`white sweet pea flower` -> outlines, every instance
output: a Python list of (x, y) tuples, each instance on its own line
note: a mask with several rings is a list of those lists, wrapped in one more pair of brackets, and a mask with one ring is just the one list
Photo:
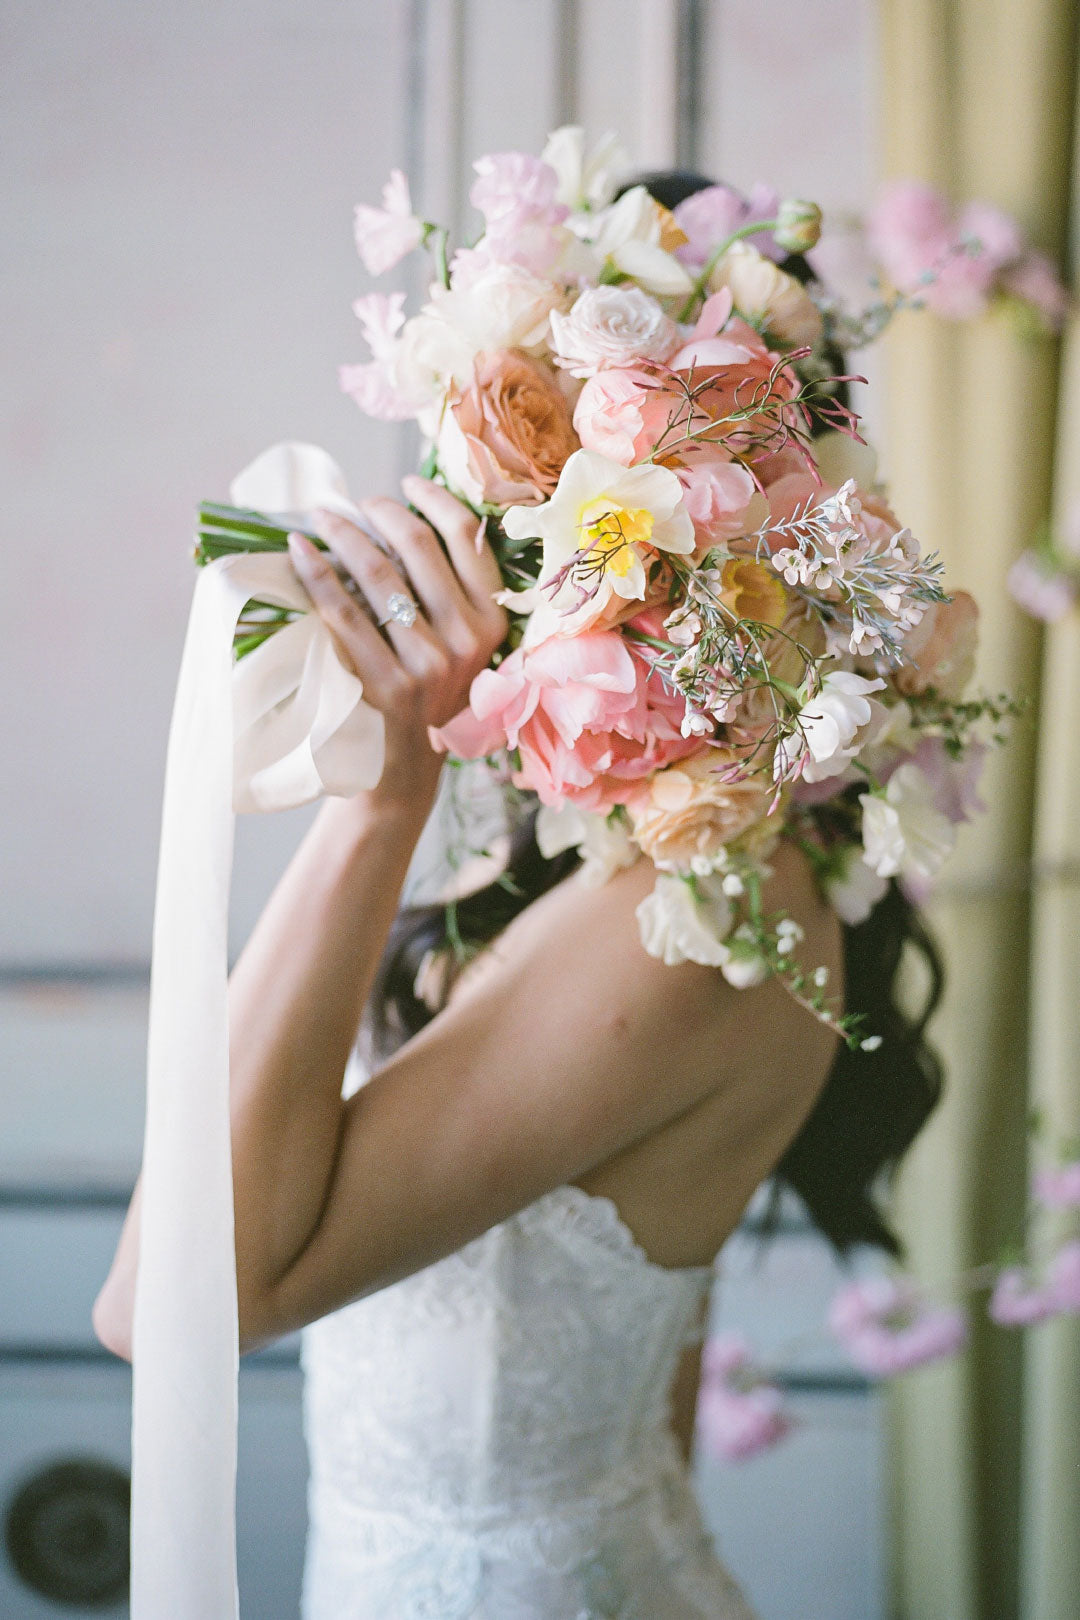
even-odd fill
[(582, 859), (582, 878), (588, 886), (599, 887), (610, 879), (616, 871), (634, 865), (640, 854), (623, 819), (584, 811), (569, 802), (559, 807), (542, 805), (537, 813), (535, 836), (541, 855), (547, 860), (575, 846)]
[(883, 795), (866, 793), (859, 798), (863, 808), (862, 831), (866, 863), (880, 878), (898, 876), (921, 888), (934, 880), (955, 844), (955, 827), (935, 805), (933, 784), (922, 770), (913, 763), (906, 763), (893, 773)]
[(580, 126), (564, 125), (552, 132), (542, 152), (542, 160), (554, 169), (558, 178), (557, 200), (576, 211), (602, 208), (610, 202), (619, 182), (629, 166), (626, 154), (613, 133), (605, 133), (590, 150), (586, 150), (585, 130)]
[(589, 222), (589, 244), (597, 266), (597, 274), (608, 262), (648, 291), (660, 296), (686, 296), (694, 286), (690, 274), (674, 255), (673, 248), (686, 240), (666, 210), (662, 209), (642, 185), (628, 190), (619, 200)]
[(858, 733), (874, 719), (877, 706), (869, 701), (867, 694), (884, 689), (885, 683), (881, 678), (870, 680), (845, 670), (836, 670), (825, 674), (820, 691), (802, 706), (799, 716), (799, 731), (808, 753), (802, 775), (807, 782), (817, 782), (840, 774), (859, 750)]
[(846, 850), (836, 871), (824, 881), (826, 899), (844, 924), (856, 925), (865, 921), (877, 903), (883, 898), (888, 886), (887, 878), (881, 876), (868, 865), (861, 849), (851, 844)]
[(614, 595), (631, 602), (645, 595), (647, 565), (658, 551), (688, 556), (694, 549), (694, 528), (682, 502), (682, 487), (674, 471), (648, 463), (628, 468), (595, 452), (580, 450), (568, 457), (551, 500), (539, 506), (511, 506), (502, 519), (506, 534), (513, 539), (540, 537), (543, 541), (542, 587), (550, 582), (554, 589), (543, 593), (552, 612), (536, 611), (529, 631), (538, 637), (558, 630), (579, 629), (598, 618)]
[(679, 330), (653, 297), (636, 286), (604, 285), (585, 289), (565, 316), (553, 310), (550, 319), (555, 361), (577, 378), (586, 378), (603, 369), (631, 366), (636, 360), (664, 360), (670, 356), (679, 341)]
[(639, 904), (636, 911), (643, 945), (648, 954), (670, 966), (689, 960), (704, 965), (723, 968), (731, 955), (724, 940), (732, 924), (731, 907), (716, 878), (696, 878), (692, 887), (687, 880), (673, 874), (659, 873), (652, 893)]

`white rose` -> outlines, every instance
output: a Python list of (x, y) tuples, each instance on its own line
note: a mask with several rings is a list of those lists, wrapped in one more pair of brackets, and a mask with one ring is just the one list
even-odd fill
[(736, 309), (749, 320), (761, 323), (767, 331), (783, 341), (797, 345), (814, 344), (821, 337), (823, 325), (821, 313), (799, 281), (782, 270), (748, 243), (740, 241), (733, 243), (715, 267), (710, 277), (710, 291), (730, 288)]
[(866, 920), (873, 908), (885, 894), (888, 886), (887, 879), (870, 868), (858, 847), (852, 846), (844, 853), (843, 863), (835, 875), (825, 880), (826, 896), (832, 908), (845, 924), (856, 925)]
[(811, 784), (840, 774), (858, 751), (857, 733), (870, 723), (879, 707), (868, 700), (867, 694), (885, 688), (883, 679), (868, 680), (849, 671), (837, 670), (825, 675), (820, 691), (802, 707), (799, 717), (799, 728), (810, 755), (803, 772), (804, 779)]
[(664, 360), (673, 352), (679, 337), (677, 326), (664, 312), (656, 300), (636, 286), (603, 285), (585, 290), (565, 316), (554, 310), (551, 315), (552, 342), (558, 362), (578, 377), (587, 377), (602, 369), (626, 366), (640, 359)]
[(648, 954), (672, 966), (687, 960), (722, 968), (731, 956), (724, 939), (731, 929), (732, 913), (720, 881), (714, 878), (695, 879), (696, 896), (688, 881), (674, 875), (660, 873), (651, 894), (639, 904), (636, 911), (643, 945)]
[(549, 859), (575, 846), (582, 859), (582, 878), (587, 885), (599, 887), (618, 870), (633, 865), (640, 854), (623, 819), (585, 812), (573, 804), (566, 803), (559, 807), (541, 806), (537, 815), (535, 831), (537, 844), (543, 857)]
[(955, 827), (935, 805), (933, 785), (919, 766), (909, 763), (899, 767), (891, 776), (884, 795), (866, 794), (859, 796), (863, 809), (862, 832), (866, 864), (883, 879), (897, 875), (921, 887), (934, 879), (955, 845)]

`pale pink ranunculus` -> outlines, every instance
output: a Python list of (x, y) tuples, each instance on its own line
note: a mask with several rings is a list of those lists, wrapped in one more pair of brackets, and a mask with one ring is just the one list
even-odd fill
[(990, 1319), (1000, 1326), (1026, 1326), (1042, 1321), (1055, 1314), (1056, 1307), (1051, 1290), (1044, 1285), (1037, 1285), (1022, 1266), (1009, 1266), (999, 1273), (987, 1307)]
[(496, 668), (482, 671), (471, 685), (469, 706), (432, 736), (435, 744), (465, 758), (479, 758), (502, 747), (518, 748), (522, 766), (513, 778), (517, 785), (536, 791), (543, 803), (555, 805), (567, 800), (587, 809), (608, 808), (623, 801), (631, 785), (700, 746), (696, 739), (683, 738), (680, 728), (685, 708), (684, 699), (670, 692), (645, 659), (617, 631), (588, 631), (575, 636), (553, 637), (532, 647), (519, 647)]
[(675, 470), (684, 491), (684, 503), (694, 525), (699, 552), (747, 532), (749, 510), (757, 492), (753, 477), (741, 464), (722, 459), (718, 456), (708, 455), (687, 460), (686, 465)]
[[(779, 204), (778, 193), (765, 185), (755, 184), (746, 198), (726, 185), (718, 184), (702, 189), (678, 204), (673, 215), (688, 241), (676, 249), (676, 256), (690, 267), (702, 266), (716, 249), (745, 224), (757, 220), (769, 221), (775, 218)], [(761, 252), (774, 259), (784, 258), (784, 251), (777, 246), (771, 232), (754, 234), (751, 239)]]
[(402, 171), (394, 169), (383, 190), (383, 208), (376, 208), (362, 204), (355, 208), (354, 233), (357, 249), (369, 273), (377, 275), (390, 269), (420, 244), (423, 238), (423, 223), (413, 214), (408, 183)]
[(842, 1288), (834, 1297), (828, 1311), (828, 1325), (858, 1367), (872, 1377), (888, 1377), (959, 1352), (967, 1341), (967, 1324), (964, 1312), (957, 1308), (935, 1306), (926, 1301), (909, 1278), (878, 1276), (855, 1281)]
[(702, 1378), (697, 1407), (697, 1427), (705, 1449), (730, 1461), (743, 1460), (774, 1445), (789, 1433), (794, 1422), (785, 1408), (781, 1391), (761, 1378), (753, 1366), (750, 1349), (741, 1335), (730, 1333), (711, 1336), (706, 1342), (702, 1357)]
[(1047, 623), (1055, 623), (1065, 618), (1073, 608), (1077, 599), (1077, 583), (1070, 575), (1054, 567), (1052, 563), (1034, 550), (1027, 550), (1018, 557), (1010, 568), (1007, 577), (1008, 590), (1018, 605), (1028, 614)]
[(978, 639), (979, 609), (974, 599), (967, 591), (956, 591), (949, 601), (928, 604), (918, 624), (904, 637), (903, 649), (905, 661), (894, 678), (897, 689), (906, 696), (917, 695), (932, 687), (946, 700), (959, 700), (973, 676)]
[(1036, 1200), (1046, 1208), (1055, 1210), (1080, 1209), (1080, 1158), (1061, 1166), (1047, 1166), (1037, 1169), (1033, 1177), (1033, 1192)]
[(1048, 1285), (1056, 1311), (1065, 1314), (1080, 1314), (1080, 1239), (1074, 1239), (1062, 1245), (1048, 1266)]

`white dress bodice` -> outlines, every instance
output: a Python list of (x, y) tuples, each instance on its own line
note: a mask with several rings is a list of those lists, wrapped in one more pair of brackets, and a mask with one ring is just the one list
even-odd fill
[(709, 1288), (709, 1269), (665, 1269), (648, 1261), (609, 1201), (569, 1186), (558, 1188), (442, 1261), (312, 1325), (304, 1334), (305, 1417), (310, 1459), (309, 1540), (304, 1589), (304, 1620), (754, 1620), (711, 1547), (669, 1425), (669, 1389), (682, 1348), (700, 1328)]

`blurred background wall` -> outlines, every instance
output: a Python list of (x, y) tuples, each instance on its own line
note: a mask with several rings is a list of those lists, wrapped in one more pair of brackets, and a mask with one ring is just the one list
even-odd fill
[[(139, 1155), (146, 976), (166, 728), (191, 584), (188, 539), (195, 502), (224, 495), (231, 476), (269, 442), (293, 436), (326, 445), (358, 488), (391, 490), (414, 456), (408, 433), (363, 420), (336, 388), (336, 364), (361, 355), (350, 300), (368, 284), (351, 245), (352, 204), (374, 199), (391, 165), (408, 169), (422, 213), (466, 224), (470, 158), (488, 149), (539, 149), (548, 130), (567, 119), (619, 134), (636, 164), (696, 166), (746, 188), (759, 178), (820, 201), (834, 217), (865, 207), (882, 172), (913, 174), (1012, 208), (1045, 249), (1064, 245), (1076, 18), (1072, 0), (447, 0), (365, 0), (315, 7), (292, 0), (188, 0), (174, 8), (0, 3), (5, 397), (0, 456), (8, 509), (0, 688), (4, 743), (0, 934), (0, 1517), (34, 1477), (70, 1453), (125, 1467), (125, 1375), (95, 1355), (86, 1317)], [(1074, 1323), (1045, 1330), (1025, 1370), (1018, 1341), (979, 1340), (966, 1363), (913, 1375), (893, 1402), (888, 1451), (883, 1402), (819, 1357), (786, 1368), (804, 1426), (787, 1447), (740, 1470), (703, 1471), (709, 1517), (767, 1619), (1008, 1620), (1023, 1582), (1028, 1620), (1065, 1620), (1080, 1613), (1080, 1435), (1064, 1416), (1080, 1380)], [(953, 1070), (949, 1100), (907, 1177), (906, 1220), (917, 1261), (932, 1275), (986, 1257), (1022, 1203), (1030, 1022), (1037, 1032), (1037, 1086), (1064, 1130), (1076, 1112), (1075, 877), (1074, 823), (1053, 812), (1080, 777), (1074, 697), (1080, 665), (1073, 628), (1050, 636), (1040, 810), (1033, 785), (1035, 725), (994, 779), (997, 810), (939, 911), (954, 983), (939, 1027)], [(950, 334), (927, 316), (908, 350), (868, 361), (882, 390), (871, 417), (904, 515), (989, 607), (988, 678), (1037, 690), (1042, 646), (1004, 596), (1004, 568), (1052, 499), (1054, 423), (1059, 501), (1075, 490), (1076, 399), (1057, 413), (1058, 355), (1050, 343), (1032, 360), (1003, 332)], [(242, 1496), (246, 1615), (263, 1620), (294, 1612), (304, 1484), (290, 1346), (245, 1373)], [(737, 1239), (716, 1309), (769, 1347), (818, 1317), (834, 1277), (820, 1244), (791, 1229), (762, 1269)], [(101, 1591), (122, 1530), (115, 1481), (61, 1477), (52, 1487), (71, 1524), (113, 1528), (78, 1564), (76, 1535), (47, 1598), (9, 1565), (0, 1570), (0, 1613), (15, 1620), (81, 1610), (71, 1595), (96, 1558)], [(234, 939), (242, 940), (306, 818), (300, 813), (240, 825)], [(1033, 838), (1060, 876), (1031, 903), (1028, 875)]]

